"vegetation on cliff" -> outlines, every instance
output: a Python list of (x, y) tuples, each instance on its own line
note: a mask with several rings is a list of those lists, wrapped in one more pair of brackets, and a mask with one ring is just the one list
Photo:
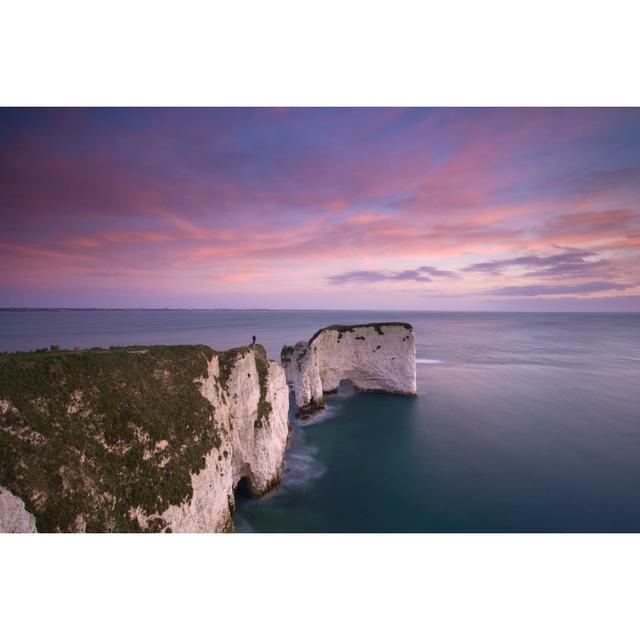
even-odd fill
[(288, 365), (291, 361), (292, 356), (294, 352), (294, 347), (289, 345), (284, 345), (281, 350), (280, 356), (282, 365)]
[[(207, 362), (215, 352), (207, 346), (162, 346), (97, 349), (76, 352), (55, 350), (47, 352), (0, 355), (0, 484), (23, 499), (28, 510), (35, 515), (38, 531), (70, 531), (84, 528), (88, 531), (140, 531), (136, 512), (149, 516), (162, 513), (170, 504), (178, 504), (192, 497), (191, 474), (204, 468), (206, 454), (220, 444), (211, 404), (200, 394), (198, 379), (207, 376)], [(146, 521), (146, 531), (163, 530), (167, 524), (157, 516)], [(227, 362), (234, 362), (238, 354), (221, 353), (221, 377), (228, 372)]]
[(260, 393), (260, 397), (258, 405), (257, 416), (254, 422), (254, 428), (260, 428), (263, 426), (263, 421), (266, 420), (271, 410), (271, 403), (266, 400), (267, 390), (268, 374), (269, 364), (266, 352), (261, 346), (256, 345), (255, 349), (256, 353), (255, 361), (258, 374)]
[(394, 326), (399, 326), (411, 331), (413, 328), (411, 324), (404, 322), (379, 322), (375, 323), (360, 324), (348, 325), (340, 325), (336, 324), (325, 327), (315, 332), (309, 341), (310, 346), (316, 338), (325, 331), (337, 331), (338, 335), (338, 340), (340, 340), (343, 334), (354, 331), (360, 328), (373, 328), (378, 335), (384, 335), (383, 327)]
[(238, 358), (250, 353), (254, 354), (258, 378), (260, 392), (260, 396), (258, 404), (257, 416), (254, 422), (254, 428), (261, 428), (263, 424), (263, 420), (267, 418), (272, 408), (271, 404), (266, 400), (269, 363), (267, 353), (262, 345), (257, 344), (255, 345), (236, 348), (218, 353), (219, 359), (219, 376), (218, 380), (222, 387), (226, 387), (231, 374)]

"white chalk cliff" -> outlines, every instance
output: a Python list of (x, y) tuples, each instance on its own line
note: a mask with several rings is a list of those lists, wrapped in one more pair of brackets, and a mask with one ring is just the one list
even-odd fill
[[(149, 513), (140, 507), (121, 502), (128, 511), (128, 517), (144, 531), (201, 532), (233, 532), (234, 489), (242, 479), (254, 495), (261, 496), (280, 482), (289, 430), (288, 418), (289, 392), (282, 367), (277, 363), (268, 359), (263, 347), (258, 345), (224, 352), (194, 352), (193, 358), (203, 357), (207, 359), (206, 374), (195, 381), (197, 389), (212, 406), (211, 418), (205, 428), (216, 434), (216, 445), (204, 454), (204, 467), (190, 476), (192, 490), (188, 498), (178, 504), (172, 503), (161, 513)], [(17, 491), (9, 487), (0, 486), (0, 532), (36, 532), (38, 512), (30, 513), (24, 501), (36, 504), (47, 498), (38, 484), (27, 490)], [(24, 414), (10, 400), (2, 399), (0, 390), (0, 435), (6, 435), (16, 447), (29, 446), (31, 451), (36, 451), (48, 440), (21, 421)], [(50, 524), (47, 530), (83, 532), (95, 515), (92, 511), (93, 503), (115, 503), (118, 499), (113, 493), (98, 486), (92, 478), (101, 476), (99, 472), (94, 477), (85, 476), (85, 483), (93, 487), (90, 497), (79, 507), (72, 501), (68, 502), (75, 518), (71, 526)], [(145, 447), (144, 460), (153, 460), (161, 470), (174, 459), (181, 465), (188, 442), (171, 446), (166, 439), (154, 442), (142, 434), (138, 441), (130, 444)], [(87, 433), (96, 433), (97, 442), (104, 444), (104, 438), (99, 426), (101, 417), (84, 405), (82, 388), (70, 395), (67, 413), (82, 416)], [(82, 459), (73, 469), (76, 476), (82, 477), (87, 466), (100, 470), (103, 459), (81, 455)], [(59, 443), (70, 466), (75, 464), (74, 451), (63, 441)], [(107, 518), (101, 526), (104, 531), (120, 531), (118, 523)], [(37, 398), (39, 406), (45, 406), (50, 398)], [(149, 375), (163, 375), (162, 371), (149, 370)], [(107, 352), (98, 357), (107, 359), (111, 356)], [(160, 518), (162, 523), (161, 528), (156, 527)]]
[(390, 322), (364, 325), (335, 325), (320, 330), (308, 342), (300, 341), (293, 347), (285, 346), (282, 351), (281, 358), (288, 382), (292, 385), (298, 410), (302, 413), (324, 407), (323, 394), (336, 392), (341, 380), (349, 380), (357, 391), (384, 392), (395, 394), (416, 395), (415, 342), (411, 324)]
[(262, 399), (254, 349), (249, 349), (239, 355), (224, 384), (220, 384), (220, 370), (219, 357), (215, 354), (209, 364), (209, 375), (201, 381), (201, 393), (213, 405), (217, 424), (222, 429), (222, 444), (207, 455), (206, 469), (192, 476), (193, 498), (187, 503), (170, 507), (161, 515), (174, 532), (233, 531), (232, 515), (234, 506), (234, 489), (243, 477), (252, 493), (262, 495), (279, 484), (289, 430), (288, 417), (289, 395), (283, 369), (275, 362), (269, 360), (266, 378), (266, 397)]

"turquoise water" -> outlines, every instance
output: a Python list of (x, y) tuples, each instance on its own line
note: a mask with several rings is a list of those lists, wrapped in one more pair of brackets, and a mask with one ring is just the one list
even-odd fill
[(282, 344), (309, 337), (317, 328), (330, 324), (403, 319), (413, 324), (417, 343), (418, 398), (357, 394), (344, 383), (338, 395), (328, 397), (328, 410), (306, 426), (295, 422), (281, 488), (261, 500), (240, 497), (235, 519), (238, 531), (439, 531), (443, 532), (640, 531), (640, 314), (566, 314), (267, 311), (97, 311), (41, 312), (0, 312), (0, 350), (32, 349), (54, 343), (64, 347), (148, 343), (205, 343), (220, 349), (247, 343), (254, 333), (275, 359)]

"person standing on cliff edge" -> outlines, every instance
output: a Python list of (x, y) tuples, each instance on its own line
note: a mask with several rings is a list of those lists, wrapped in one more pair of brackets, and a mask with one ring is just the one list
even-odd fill
[(252, 347), (254, 347), (256, 343), (256, 337), (254, 334), (252, 337)]

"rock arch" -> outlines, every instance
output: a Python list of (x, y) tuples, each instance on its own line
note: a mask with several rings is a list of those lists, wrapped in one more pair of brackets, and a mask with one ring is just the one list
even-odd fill
[(324, 407), (324, 394), (335, 392), (341, 380), (349, 380), (357, 391), (376, 391), (396, 394), (416, 395), (415, 341), (411, 324), (397, 322), (356, 325), (333, 325), (317, 331), (308, 342), (300, 341), (294, 346), (285, 346), (280, 355), (287, 379), (293, 388), (299, 415)]

